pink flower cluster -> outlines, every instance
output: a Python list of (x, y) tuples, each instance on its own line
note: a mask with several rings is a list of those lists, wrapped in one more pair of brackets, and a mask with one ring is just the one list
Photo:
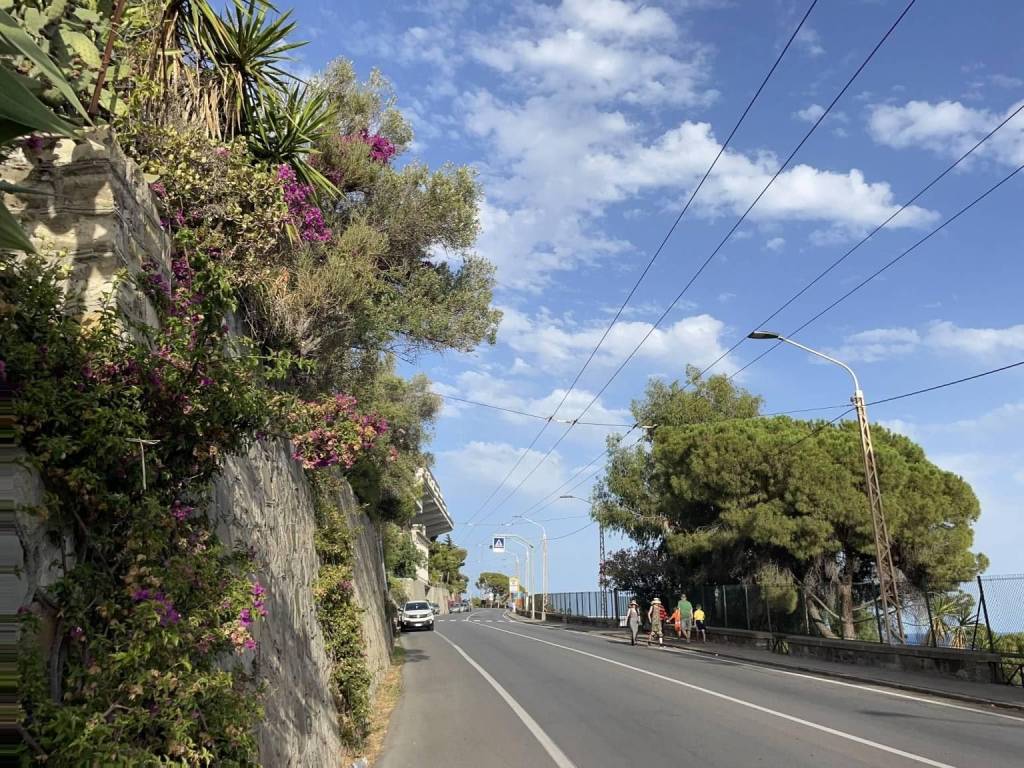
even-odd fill
[(318, 469), (340, 464), (348, 468), (352, 467), (360, 453), (372, 449), (377, 439), (388, 430), (388, 422), (377, 415), (361, 415), (356, 412), (356, 398), (345, 394), (338, 394), (320, 402), (303, 402), (291, 418), (294, 431), (292, 438), (294, 447), (293, 458), (301, 462), (306, 469)]
[(364, 130), (361, 134), (361, 139), (367, 144), (370, 149), (371, 159), (385, 165), (396, 153), (396, 147), (390, 140), (379, 134), (370, 134)]
[(313, 199), (313, 190), (310, 185), (299, 182), (293, 168), (285, 163), (278, 167), (277, 179), (281, 182), (285, 201), (288, 206), (290, 223), (296, 227), (302, 240), (308, 242), (327, 242), (332, 236), (332, 232), (326, 225), (322, 212)]

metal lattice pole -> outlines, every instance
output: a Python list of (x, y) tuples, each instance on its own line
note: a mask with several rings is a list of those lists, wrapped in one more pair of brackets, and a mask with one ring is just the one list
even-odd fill
[(599, 528), (599, 579), (598, 581), (599, 589), (603, 589), (606, 583), (605, 579), (604, 570), (606, 555), (605, 532), (604, 526), (602, 524)]
[(890, 643), (894, 640), (905, 643), (895, 566), (892, 557), (891, 545), (886, 524), (869, 423), (862, 391), (857, 388), (852, 399), (857, 413), (864, 458), (866, 485), (872, 519), (876, 553), (876, 563), (878, 574), (885, 640)]

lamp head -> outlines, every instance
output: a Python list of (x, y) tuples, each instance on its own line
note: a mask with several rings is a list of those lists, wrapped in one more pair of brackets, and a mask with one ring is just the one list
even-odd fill
[(777, 340), (781, 339), (780, 334), (774, 332), (756, 330), (750, 333), (749, 333), (747, 338), (755, 340)]

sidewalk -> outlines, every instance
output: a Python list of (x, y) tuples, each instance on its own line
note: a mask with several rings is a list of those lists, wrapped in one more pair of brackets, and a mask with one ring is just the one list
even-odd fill
[[(804, 657), (796, 657), (714, 641), (688, 643), (666, 635), (666, 646), (726, 659), (810, 674), (814, 674), (856, 683), (882, 686), (977, 704), (1024, 711), (1024, 687), (964, 681), (952, 677), (839, 663)], [(614, 630), (603, 627), (569, 624), (576, 631), (589, 631), (602, 636), (627, 642), (626, 630)], [(549, 622), (546, 626), (557, 628), (565, 625)]]

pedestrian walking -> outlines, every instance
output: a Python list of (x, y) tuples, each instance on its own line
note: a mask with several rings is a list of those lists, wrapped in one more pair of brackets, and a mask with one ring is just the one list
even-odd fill
[(667, 614), (659, 598), (655, 597), (647, 615), (651, 625), (651, 630), (648, 641), (649, 647), (656, 637), (660, 646), (664, 647), (662, 627), (662, 622), (667, 618)]
[(703, 611), (702, 607), (699, 603), (693, 613), (695, 627), (702, 641), (706, 642), (705, 611)]
[(635, 646), (640, 627), (641, 619), (639, 606), (636, 600), (631, 600), (629, 606), (626, 616), (626, 624), (629, 630), (631, 645)]
[(680, 629), (687, 642), (690, 642), (690, 636), (691, 628), (694, 617), (693, 605), (688, 601), (687, 596), (683, 593), (677, 605), (677, 610), (680, 615)]
[(677, 607), (670, 616), (670, 620), (677, 636), (677, 638), (681, 637), (681, 617), (679, 608)]

